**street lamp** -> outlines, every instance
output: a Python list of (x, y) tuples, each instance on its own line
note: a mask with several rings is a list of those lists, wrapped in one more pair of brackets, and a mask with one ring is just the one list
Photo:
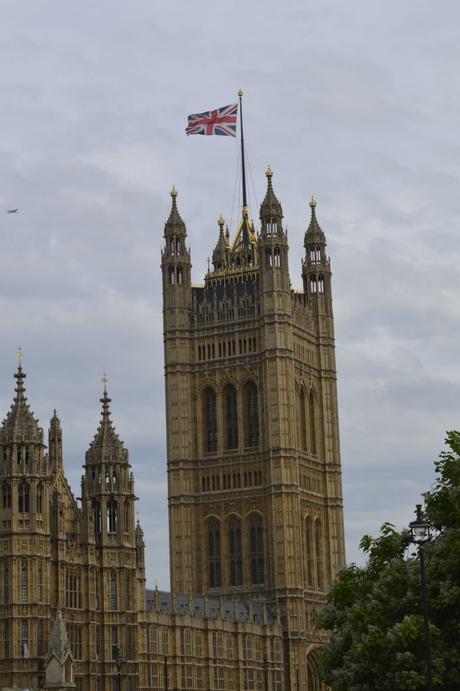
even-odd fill
[(421, 578), (421, 587), (423, 611), (424, 623), (425, 648), (426, 664), (426, 683), (427, 691), (432, 691), (433, 687), (432, 682), (432, 671), (431, 648), (429, 627), (426, 580), (424, 545), (430, 541), (432, 537), (431, 532), (431, 526), (423, 513), (421, 504), (416, 504), (416, 519), (410, 522), (409, 526), (411, 534), (411, 542), (419, 546), (419, 554)]

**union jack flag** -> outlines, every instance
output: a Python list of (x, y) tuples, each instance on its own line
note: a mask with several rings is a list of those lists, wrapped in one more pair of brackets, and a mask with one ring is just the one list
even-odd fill
[(209, 135), (236, 136), (236, 127), (238, 104), (232, 104), (214, 110), (188, 116), (188, 124), (186, 128), (186, 135), (194, 134)]

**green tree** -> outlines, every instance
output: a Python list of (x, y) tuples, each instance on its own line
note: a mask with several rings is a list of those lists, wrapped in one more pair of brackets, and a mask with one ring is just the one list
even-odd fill
[[(363, 536), (360, 546), (369, 559), (363, 569), (353, 564), (340, 572), (328, 596), (327, 603), (318, 616), (318, 625), (330, 633), (330, 642), (321, 654), (323, 680), (335, 691), (421, 690), (425, 688), (425, 662), (419, 562), (417, 550), (411, 543), (408, 531), (399, 533), (391, 523), (384, 523), (377, 538)], [(434, 688), (452, 691), (460, 690), (460, 432), (449, 432), (446, 441), (447, 447), (435, 465), (436, 477), (432, 490), (425, 493), (426, 514), (435, 529), (435, 538), (425, 547), (430, 625), (433, 662)]]

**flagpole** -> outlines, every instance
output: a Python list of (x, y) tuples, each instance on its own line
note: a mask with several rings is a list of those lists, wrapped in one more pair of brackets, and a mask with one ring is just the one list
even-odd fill
[[(241, 149), (242, 171), (242, 191), (243, 211), (243, 215), (246, 211), (247, 214), (247, 202), (246, 179), (244, 145), (243, 118), (242, 101), (243, 91), (240, 89), (238, 93), (239, 100), (240, 114), (240, 129)], [(243, 244), (247, 246), (249, 245), (249, 239), (247, 235), (247, 229), (245, 223), (243, 226)]]

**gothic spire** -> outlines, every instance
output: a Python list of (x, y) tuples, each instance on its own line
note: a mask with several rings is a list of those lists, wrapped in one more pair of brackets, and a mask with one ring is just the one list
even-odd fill
[(218, 270), (225, 267), (227, 250), (228, 250), (228, 242), (224, 233), (224, 227), (225, 221), (221, 214), (218, 221), (219, 229), (219, 237), (215, 249), (214, 249), (212, 258), (213, 262), (214, 270)]
[(105, 376), (103, 380), (104, 384), (103, 397), (99, 400), (102, 404), (101, 419), (96, 433), (91, 443), (86, 455), (87, 461), (94, 463), (119, 461), (120, 462), (127, 461), (127, 452), (115, 429), (111, 419), (110, 404), (111, 400), (108, 395)]
[(43, 443), (43, 431), (39, 426), (38, 421), (34, 416), (27, 401), (26, 393), (24, 383), (26, 375), (22, 368), (21, 362), (19, 362), (17, 371), (14, 375), (16, 381), (15, 396), (9, 412), (3, 422), (1, 430), (1, 435), (4, 443), (31, 441), (39, 444)]
[(309, 225), (307, 230), (305, 234), (304, 245), (306, 247), (313, 245), (321, 245), (325, 246), (326, 242), (325, 235), (318, 222), (316, 215), (316, 206), (317, 204), (315, 198), (312, 196), (309, 204), (311, 209), (311, 217)]
[(283, 218), (283, 214), (281, 205), (274, 192), (272, 184), (273, 171), (271, 169), (269, 165), (266, 172), (267, 182), (267, 189), (265, 197), (260, 208), (260, 218), (263, 224), (277, 222), (281, 223), (281, 219)]
[(68, 637), (65, 623), (63, 619), (61, 609), (58, 607), (54, 621), (51, 635), (49, 643), (49, 648), (48, 657), (55, 655), (61, 664), (68, 655), (69, 655), (73, 658)]
[(170, 214), (165, 224), (165, 228), (164, 237), (167, 238), (171, 236), (184, 235), (186, 234), (186, 229), (185, 224), (179, 213), (176, 200), (178, 195), (176, 188), (173, 186), (170, 193), (172, 200), (172, 204)]

